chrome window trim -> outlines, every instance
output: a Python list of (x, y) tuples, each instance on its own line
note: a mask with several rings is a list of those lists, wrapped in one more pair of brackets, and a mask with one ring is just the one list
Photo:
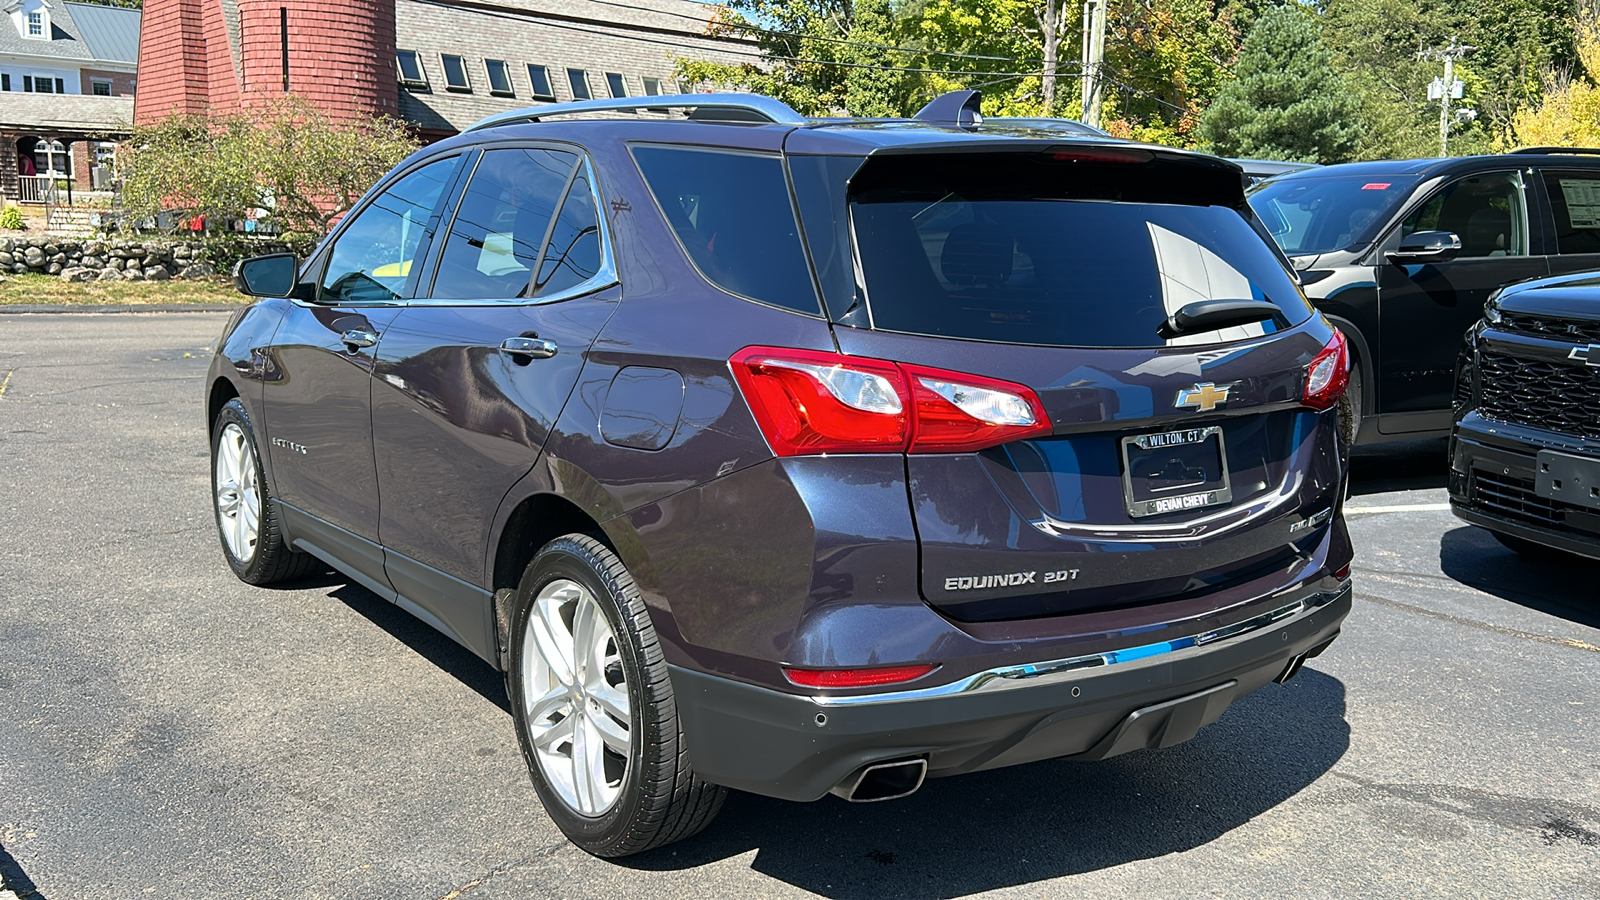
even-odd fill
[[(595, 275), (581, 283), (550, 295), (527, 298), (468, 298), (464, 299), (450, 298), (416, 297), (404, 302), (405, 306), (426, 307), (500, 307), (539, 306), (561, 302), (621, 284), (615, 258), (611, 227), (604, 214), (606, 209), (591, 159), (586, 153), (566, 145), (550, 148), (579, 155), (589, 185), (591, 198), (595, 206), (601, 242), (601, 264)], [(501, 149), (516, 149), (524, 145), (490, 146), (482, 148), (485, 153)], [(449, 228), (445, 228), (441, 219), (441, 230), (445, 231), (444, 239), (448, 240)], [(476, 168), (469, 174), (466, 188), (470, 188), (471, 176), (476, 174)], [(458, 204), (465, 197), (465, 188), (457, 199)], [(453, 210), (449, 216), (453, 227), (454, 214)]]
[[(1286, 625), (1313, 615), (1324, 607), (1352, 593), (1351, 581), (1346, 580), (1333, 590), (1312, 592), (1300, 599), (1232, 625), (1151, 644), (1042, 662), (993, 668), (951, 683), (927, 688), (871, 694), (842, 696), (810, 696), (812, 703), (821, 708), (855, 707), (1015, 689), (1055, 684), (1098, 674), (1114, 666), (1123, 671), (1198, 655), (1202, 649), (1240, 640), (1270, 628)], [(1294, 591), (1292, 587), (1276, 596)]]

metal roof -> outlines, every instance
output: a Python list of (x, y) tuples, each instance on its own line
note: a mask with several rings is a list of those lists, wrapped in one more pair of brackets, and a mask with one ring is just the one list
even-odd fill
[(89, 50), (96, 60), (121, 62), (133, 65), (137, 63), (141, 14), (140, 10), (76, 2), (63, 2), (63, 6), (70, 8), (70, 15)]

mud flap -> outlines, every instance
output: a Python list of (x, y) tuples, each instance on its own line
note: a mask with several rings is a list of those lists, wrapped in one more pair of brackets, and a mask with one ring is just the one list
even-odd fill
[(1098, 743), (1085, 752), (1069, 757), (1074, 760), (1097, 760), (1140, 749), (1155, 749), (1169, 747), (1190, 739), (1203, 727), (1217, 720), (1235, 698), (1238, 681), (1230, 680), (1224, 683), (1199, 692), (1136, 710), (1130, 714)]

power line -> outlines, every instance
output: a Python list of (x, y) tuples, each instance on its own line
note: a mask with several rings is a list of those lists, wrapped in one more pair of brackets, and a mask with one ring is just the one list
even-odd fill
[(1042, 59), (1014, 57), (924, 49), (852, 41), (844, 39), (766, 28), (745, 22), (736, 22), (709, 20), (688, 14), (672, 12), (613, 0), (591, 0), (601, 4), (686, 19), (703, 25), (712, 24), (757, 34), (775, 37), (819, 41), (857, 48), (939, 56), (946, 57), (1011, 62), (1042, 62)]

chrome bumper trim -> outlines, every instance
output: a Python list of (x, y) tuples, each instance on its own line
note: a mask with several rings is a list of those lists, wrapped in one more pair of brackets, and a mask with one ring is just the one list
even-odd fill
[(1096, 673), (1109, 667), (1164, 660), (1174, 654), (1193, 655), (1190, 651), (1241, 638), (1314, 612), (1351, 593), (1351, 582), (1347, 579), (1335, 590), (1313, 592), (1300, 599), (1271, 611), (1225, 627), (1175, 639), (1135, 647), (1044, 662), (1001, 667), (980, 672), (955, 682), (926, 688), (870, 694), (842, 696), (813, 696), (809, 698), (816, 706), (828, 708), (864, 706), (1053, 684)]

